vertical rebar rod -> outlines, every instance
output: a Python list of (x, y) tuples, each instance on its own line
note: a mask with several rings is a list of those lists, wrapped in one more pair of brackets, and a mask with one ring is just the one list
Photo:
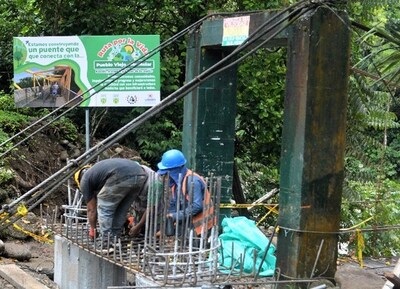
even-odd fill
[(191, 196), (193, 192), (193, 178), (191, 182), (190, 181), (189, 191), (187, 191), (187, 185), (186, 188), (182, 188), (182, 190), (186, 191), (186, 195), (187, 193), (189, 197), (189, 200), (186, 199), (186, 196), (183, 196), (182, 209), (183, 212), (185, 213), (181, 222), (181, 225), (182, 231), (180, 235), (181, 235), (181, 240), (180, 247), (181, 247), (180, 251), (183, 252), (185, 245), (185, 239), (187, 234), (186, 232), (188, 224), (188, 219), (189, 213), (186, 213), (186, 204), (188, 207), (190, 212), (190, 208), (192, 207)]
[[(155, 186), (153, 181), (152, 182), (151, 189), (153, 197), (153, 201), (155, 199), (154, 219), (155, 217), (154, 225), (154, 246), (155, 248), (157, 244), (157, 240), (156, 233), (157, 233), (159, 224), (158, 219), (158, 214), (159, 214), (158, 210), (159, 202), (158, 200), (159, 190), (158, 186)], [(153, 173), (152, 177), (152, 181), (153, 180), (155, 179), (155, 175)]]
[[(316, 258), (311, 272), (310, 278), (311, 280), (314, 276), (315, 271), (317, 264), (318, 263), (322, 248), (324, 243), (324, 239), (322, 239), (319, 246)], [(309, 288), (311, 284), (312, 283), (308, 283), (307, 289), (308, 288)]]
[(264, 254), (260, 263), (259, 266), (258, 270), (254, 276), (254, 280), (256, 281), (259, 275), (263, 264), (267, 256), (270, 246), (272, 242), (272, 240), (275, 234), (278, 224), (276, 223), (274, 227), (274, 229), (270, 237), (266, 248)]
[(66, 235), (64, 233), (64, 226), (63, 219), (63, 215), (60, 216), (60, 220), (59, 229), (60, 227), (59, 234), (62, 236)]
[(134, 250), (133, 246), (133, 242), (131, 239), (129, 247), (130, 248), (129, 257), (129, 263), (131, 266), (132, 262), (132, 258)]
[[(119, 254), (120, 262), (123, 263), (122, 248), (122, 243), (120, 238), (118, 238), (118, 241), (117, 248), (119, 252)], [(114, 249), (115, 251), (115, 248)]]
[(166, 217), (169, 209), (170, 203), (171, 194), (169, 186), (169, 174), (168, 174), (164, 176), (163, 177), (163, 198), (164, 202), (163, 213), (161, 220), (160, 227), (160, 252), (164, 252), (165, 248), (165, 235)]
[[(137, 268), (140, 268), (140, 263), (141, 257), (140, 253), (141, 255), (141, 244), (138, 244), (137, 255), (137, 262), (136, 264)], [(144, 255), (143, 256), (144, 258)]]
[(175, 192), (176, 196), (176, 213), (175, 232), (174, 248), (173, 267), (173, 273), (174, 277), (176, 274), (178, 253), (177, 255), (178, 246), (179, 228), (179, 220), (178, 216), (180, 209), (181, 188), (181, 186), (182, 174), (179, 174), (178, 181), (177, 191)]
[(116, 261), (116, 251), (117, 251), (115, 247), (116, 247), (117, 239), (117, 237), (115, 236), (113, 236), (113, 244), (108, 244), (108, 252), (110, 249), (110, 245), (114, 247), (113, 254), (113, 260)]
[(147, 206), (149, 211), (149, 221), (148, 225), (149, 229), (149, 244), (154, 247), (154, 238), (155, 234), (153, 226), (154, 226), (154, 206), (150, 203), (152, 202), (151, 197), (151, 191), (148, 195), (149, 201)]
[[(189, 235), (189, 263), (191, 264), (193, 261), (193, 230), (190, 230)], [(190, 274), (191, 270), (189, 267), (189, 272)]]
[(147, 245), (150, 245), (148, 238), (149, 238), (149, 229), (150, 231), (149, 224), (148, 226), (150, 220), (149, 203), (149, 195), (148, 198), (147, 207), (145, 212), (146, 216), (145, 231), (144, 243), (145, 249)]
[[(81, 222), (79, 225), (79, 233), (80, 233), (78, 238), (79, 238), (80, 243), (81, 241), (82, 246), (86, 246), (85, 242), (83, 240), (83, 225)], [(79, 245), (79, 242), (78, 243)]]
[(256, 270), (256, 265), (258, 253), (256, 249), (253, 249), (253, 262), (252, 273), (255, 275), (257, 271)]
[(242, 276), (244, 265), (245, 253), (246, 249), (244, 249), (243, 255), (241, 252), (238, 259), (239, 259), (239, 278), (243, 277)]
[[(66, 218), (65, 224), (66, 232), (66, 237), (68, 240), (69, 236), (69, 226), (70, 228), (69, 224), (70, 222), (69, 218)], [(60, 224), (63, 225), (63, 223)]]

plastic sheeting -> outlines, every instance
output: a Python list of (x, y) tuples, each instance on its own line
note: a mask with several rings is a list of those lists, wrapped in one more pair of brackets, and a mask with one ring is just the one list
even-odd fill
[(250, 220), (245, 217), (237, 217), (233, 218), (224, 218), (221, 224), (223, 233), (219, 237), (221, 244), (218, 259), (220, 271), (227, 274), (238, 274), (242, 271), (242, 274), (249, 274), (261, 276), (273, 276), (276, 263), (276, 258), (274, 255), (276, 249), (274, 245), (271, 244), (265, 257), (265, 253), (269, 242), (269, 240), (256, 225), (254, 221)]

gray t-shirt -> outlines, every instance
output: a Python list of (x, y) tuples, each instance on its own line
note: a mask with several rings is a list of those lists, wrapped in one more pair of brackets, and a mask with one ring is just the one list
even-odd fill
[(86, 202), (90, 201), (94, 197), (96, 197), (99, 192), (104, 185), (110, 177), (116, 176), (121, 179), (133, 177), (140, 175), (147, 175), (147, 173), (143, 170), (141, 165), (135, 161), (119, 158), (114, 158), (103, 160), (98, 162), (89, 169), (84, 173), (81, 179), (80, 185), (81, 191)]
[(150, 168), (144, 165), (141, 165), (142, 169), (145, 171), (148, 176), (144, 185), (139, 193), (137, 200), (132, 204), (133, 208), (136, 212), (140, 214), (144, 213), (145, 210), (147, 206), (148, 191), (149, 189), (150, 183), (155, 176), (155, 172)]

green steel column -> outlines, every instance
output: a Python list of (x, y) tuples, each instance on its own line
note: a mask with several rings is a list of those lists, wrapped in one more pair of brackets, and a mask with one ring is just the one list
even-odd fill
[[(223, 176), (221, 198), (222, 204), (227, 202), (231, 199), (232, 185), (235, 129), (236, 101), (236, 66), (218, 74), (204, 82), (194, 91), (185, 97), (184, 112), (183, 143), (183, 151), (188, 158), (189, 166), (198, 172), (206, 176), (211, 173), (215, 176)], [(188, 45), (186, 66), (187, 70), (186, 79), (190, 80), (225, 57), (228, 52), (219, 48), (209, 48), (201, 47), (201, 34), (198, 32), (192, 34)], [(230, 215), (229, 210), (221, 210), (221, 216)]]
[[(325, 8), (318, 8), (291, 27), (288, 42), (288, 60), (287, 87), (285, 102), (282, 152), (281, 161), (279, 235), (278, 233), (277, 263), (283, 278), (309, 278), (313, 276), (323, 276), (333, 278), (336, 271), (337, 247), (337, 235), (328, 232), (338, 232), (339, 228), (342, 186), (344, 175), (344, 160), (349, 52), (349, 21), (346, 13)], [(283, 285), (278, 288), (293, 288)], [(320, 255), (317, 254), (321, 245)]]

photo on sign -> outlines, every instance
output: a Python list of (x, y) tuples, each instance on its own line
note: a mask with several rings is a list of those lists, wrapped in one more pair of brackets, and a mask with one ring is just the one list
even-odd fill
[(111, 35), (107, 36), (57, 36), (35, 37), (13, 37), (14, 83), (15, 90), (14, 97), (16, 107), (58, 107), (62, 106), (101, 107), (149, 107), (160, 103), (160, 53), (151, 51), (159, 46), (160, 39), (159, 35)]
[(69, 66), (63, 65), (59, 65), (49, 69), (44, 70), (33, 67), (30, 69), (26, 69), (24, 72), (14, 75), (14, 100), (16, 107), (59, 107), (67, 104), (68, 107), (76, 104), (83, 98), (77, 97), (81, 92), (74, 80), (74, 70)]

